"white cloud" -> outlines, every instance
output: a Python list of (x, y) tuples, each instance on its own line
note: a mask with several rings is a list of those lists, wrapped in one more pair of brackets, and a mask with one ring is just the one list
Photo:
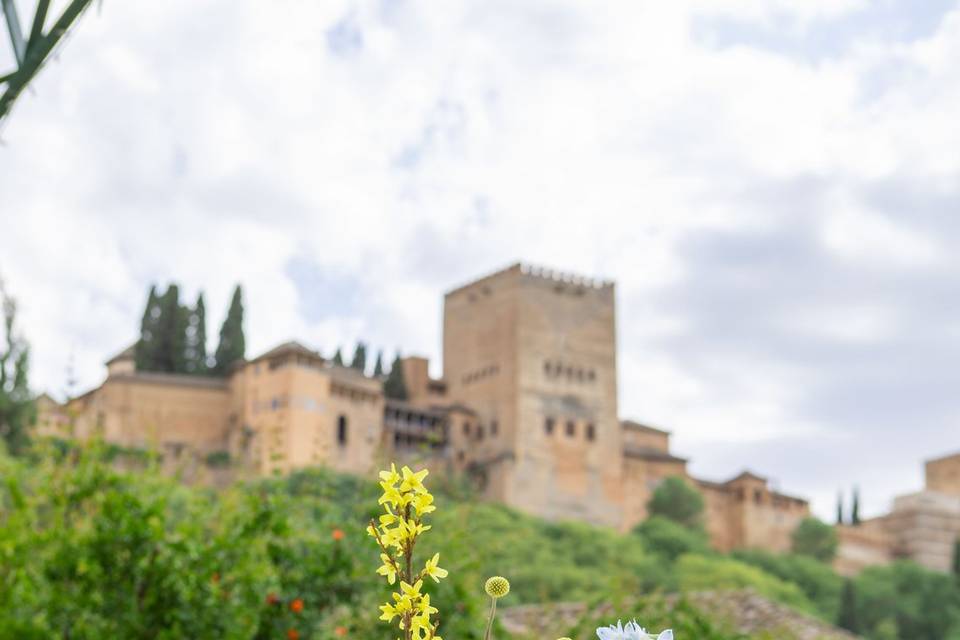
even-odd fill
[[(622, 345), (622, 413), (673, 428), (690, 454), (707, 453), (715, 433), (756, 442), (777, 433), (817, 433), (824, 425), (793, 412), (809, 375), (782, 363), (757, 361), (717, 350), (714, 370), (678, 357), (670, 348), (700, 325), (656, 307), (651, 300), (690, 281), (679, 247), (695, 232), (744, 230), (755, 232), (781, 225), (797, 194), (778, 188), (797, 179), (830, 181), (830, 197), (805, 214), (822, 221), (822, 241), (836, 256), (867, 267), (942, 269), (950, 258), (943, 242), (921, 229), (883, 217), (861, 198), (865, 181), (896, 178), (921, 184), (951, 185), (960, 169), (960, 129), (953, 125), (960, 103), (956, 60), (960, 12), (944, 19), (934, 34), (914, 43), (857, 42), (831, 61), (818, 63), (747, 43), (717, 49), (692, 37), (694, 22), (717, 17), (798, 29), (870, 10), (863, 0), (754, 0), (574, 3), (280, 2), (173, 0), (162, 4), (112, 3), (85, 17), (69, 43), (12, 113), (0, 155), (0, 269), (23, 301), (25, 327), (34, 346), (36, 386), (60, 389), (67, 355), (74, 350), (82, 384), (94, 384), (103, 372), (98, 363), (134, 336), (148, 283), (180, 280), (191, 299), (201, 287), (207, 292), (208, 334), (214, 339), (234, 282), (246, 285), (250, 351), (296, 336), (327, 350), (363, 337), (378, 345), (439, 356), (442, 289), (520, 258), (619, 280)], [(887, 339), (901, 328), (879, 304), (809, 310), (783, 326), (805, 334), (827, 317), (832, 339)], [(287, 269), (294, 256), (313, 260), (319, 273), (349, 274), (360, 291), (355, 310), (340, 299), (318, 300), (292, 280)], [(744, 194), (771, 191), (765, 211)], [(339, 25), (345, 30), (332, 50), (328, 33)], [(308, 321), (304, 306), (330, 310)]]

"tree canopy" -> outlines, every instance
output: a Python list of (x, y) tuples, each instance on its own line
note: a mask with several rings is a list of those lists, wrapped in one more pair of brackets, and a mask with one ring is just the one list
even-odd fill
[(29, 345), (20, 334), (17, 324), (17, 303), (7, 292), (0, 278), (0, 313), (2, 313), (2, 335), (0, 335), (0, 437), (12, 453), (16, 454), (25, 450), (29, 442), (29, 430), (35, 418), (35, 406), (29, 390), (28, 378), (29, 360)]
[(832, 561), (836, 553), (838, 542), (836, 532), (834, 528), (816, 518), (809, 517), (802, 520), (792, 534), (792, 550), (796, 553), (809, 556), (826, 563)]
[(702, 495), (681, 477), (668, 477), (655, 490), (651, 499), (648, 504), (648, 511), (651, 516), (661, 516), (688, 528), (699, 529), (703, 526), (704, 501)]

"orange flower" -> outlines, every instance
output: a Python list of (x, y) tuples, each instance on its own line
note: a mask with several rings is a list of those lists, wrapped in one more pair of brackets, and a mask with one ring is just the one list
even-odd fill
[(273, 593), (269, 593), (266, 597), (266, 603), (270, 605), (274, 605), (278, 603), (279, 601), (278, 597)]
[(288, 640), (298, 640), (299, 638), (299, 632), (295, 629), (292, 628), (287, 630), (287, 636)]
[(332, 536), (335, 541), (339, 541), (343, 539), (345, 535), (343, 531), (339, 528), (335, 528), (332, 532)]
[(344, 636), (348, 633), (346, 627), (342, 626), (339, 626), (335, 628), (335, 634), (338, 636)]
[(303, 610), (304, 606), (303, 600), (299, 598), (293, 600), (290, 604), (290, 609), (295, 613), (299, 613)]

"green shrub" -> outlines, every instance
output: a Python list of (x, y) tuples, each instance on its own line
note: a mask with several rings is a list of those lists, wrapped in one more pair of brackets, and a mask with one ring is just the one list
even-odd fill
[(815, 608), (797, 585), (786, 582), (755, 567), (730, 558), (687, 555), (679, 558), (675, 566), (680, 588), (685, 591), (694, 591), (750, 588), (763, 596), (805, 612), (814, 612)]
[(642, 540), (646, 549), (650, 552), (671, 561), (682, 555), (690, 553), (699, 553), (706, 554), (710, 552), (709, 539), (705, 532), (699, 529), (691, 529), (671, 520), (661, 516), (651, 516), (634, 529), (634, 533)]

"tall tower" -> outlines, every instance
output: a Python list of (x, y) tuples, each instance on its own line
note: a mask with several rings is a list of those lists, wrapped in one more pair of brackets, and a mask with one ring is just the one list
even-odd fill
[(466, 405), (478, 413), (463, 454), (485, 479), (488, 496), (549, 519), (576, 518), (618, 526), (622, 517), (622, 446), (617, 407), (615, 284), (515, 264), (508, 268), (447, 293), (444, 302), (444, 375), (451, 399)]

